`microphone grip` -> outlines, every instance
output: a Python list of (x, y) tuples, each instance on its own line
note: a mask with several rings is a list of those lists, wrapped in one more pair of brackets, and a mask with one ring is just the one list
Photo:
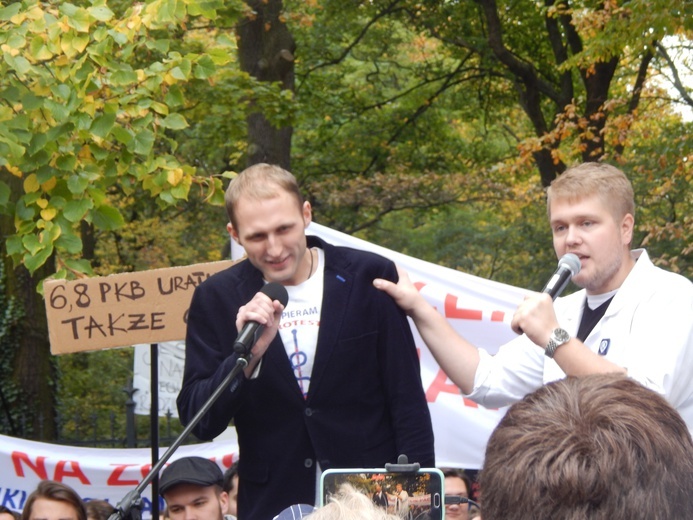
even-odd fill
[(554, 301), (563, 291), (571, 280), (573, 274), (568, 268), (559, 268), (551, 277), (541, 292), (549, 294)]
[(241, 355), (247, 355), (257, 340), (264, 330), (264, 326), (256, 322), (252, 321), (246, 323), (236, 339), (233, 348), (235, 352)]

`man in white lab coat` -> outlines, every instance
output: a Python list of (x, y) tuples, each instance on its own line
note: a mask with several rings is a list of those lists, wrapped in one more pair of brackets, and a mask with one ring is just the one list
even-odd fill
[(528, 296), (515, 312), (511, 325), (520, 336), (500, 348), (495, 356), (476, 348), (456, 333), (439, 312), (427, 303), (402, 271), (398, 285), (378, 278), (373, 283), (392, 296), (414, 321), (422, 337), (445, 372), (467, 397), (487, 407), (498, 407), (516, 402), (545, 383), (566, 377), (609, 372), (624, 373), (665, 397), (681, 414), (689, 428), (693, 430), (693, 284), (684, 277), (655, 267), (644, 249), (631, 251), (635, 212), (632, 186), (622, 171), (605, 163), (585, 163), (569, 169), (555, 180), (547, 191), (548, 213), (556, 256), (572, 253), (580, 258), (581, 270), (571, 280), (583, 289), (554, 303), (547, 293), (534, 293)]

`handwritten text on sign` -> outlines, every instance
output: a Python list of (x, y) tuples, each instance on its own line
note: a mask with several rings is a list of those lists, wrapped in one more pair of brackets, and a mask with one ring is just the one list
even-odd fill
[(194, 265), (112, 275), (72, 281), (60, 280), (47, 280), (44, 285), (44, 292), (52, 354), (58, 354), (132, 345), (184, 339), (189, 305), (194, 289), (211, 275), (232, 265), (233, 261), (221, 261)]

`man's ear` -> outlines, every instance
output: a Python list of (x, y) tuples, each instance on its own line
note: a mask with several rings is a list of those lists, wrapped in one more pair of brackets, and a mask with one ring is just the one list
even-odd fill
[(238, 243), (240, 245), (242, 244), (241, 243), (239, 239), (238, 234), (231, 223), (229, 221), (226, 226), (228, 232), (232, 239)]
[(623, 217), (621, 225), (622, 241), (623, 245), (628, 245), (629, 247), (632, 242), (633, 238), (634, 222), (634, 216), (628, 213)]
[(302, 212), (304, 223), (304, 229), (307, 228), (312, 221), (312, 208), (310, 204), (310, 202), (306, 201), (303, 203)]

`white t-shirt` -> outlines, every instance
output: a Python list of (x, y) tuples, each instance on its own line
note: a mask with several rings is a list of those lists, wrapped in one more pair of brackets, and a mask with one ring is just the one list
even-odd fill
[(286, 286), (289, 297), (288, 303), (280, 318), (279, 333), (299, 386), (305, 399), (308, 392), (316, 350), (320, 321), (324, 282), (324, 251), (317, 247), (317, 266), (313, 275), (301, 284), (294, 286)]

